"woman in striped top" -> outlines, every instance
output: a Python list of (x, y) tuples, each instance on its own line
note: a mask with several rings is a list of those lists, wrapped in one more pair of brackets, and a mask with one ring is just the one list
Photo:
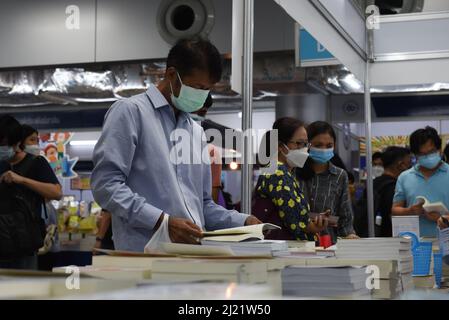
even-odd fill
[(303, 168), (297, 170), (297, 177), (304, 182), (304, 189), (308, 201), (311, 207), (312, 212), (322, 212), (330, 210), (330, 214), (338, 217), (338, 227), (328, 227), (327, 232), (331, 237), (333, 243), (336, 243), (337, 237), (352, 238), (358, 238), (353, 227), (353, 214), (351, 202), (348, 189), (348, 176), (345, 170), (336, 166), (331, 162), (335, 155), (334, 150), (336, 139), (336, 135), (334, 130), (330, 124), (322, 121), (318, 121), (310, 124), (307, 128), (308, 138), (311, 144), (309, 154), (309, 158)]

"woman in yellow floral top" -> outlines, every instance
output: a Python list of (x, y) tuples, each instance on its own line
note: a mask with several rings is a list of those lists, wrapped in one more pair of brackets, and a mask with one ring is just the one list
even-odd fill
[[(278, 166), (274, 173), (262, 174), (259, 178), (256, 188), (257, 196), (270, 199), (279, 212), (277, 212), (283, 224), (283, 229), (291, 234), (296, 240), (316, 240), (316, 234), (327, 228), (327, 220), (320, 215), (312, 221), (309, 217), (310, 208), (294, 172), (295, 168), (303, 166), (308, 156), (307, 150), (308, 146), (307, 133), (302, 122), (296, 119), (287, 117), (279, 119), (273, 124), (273, 130), (277, 130), (278, 134)], [(267, 141), (270, 135), (266, 134)]]

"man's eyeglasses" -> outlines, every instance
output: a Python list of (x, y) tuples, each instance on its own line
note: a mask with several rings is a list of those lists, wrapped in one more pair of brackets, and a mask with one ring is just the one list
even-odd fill
[(296, 145), (298, 149), (306, 148), (310, 148), (310, 143), (306, 141), (290, 141), (288, 142)]

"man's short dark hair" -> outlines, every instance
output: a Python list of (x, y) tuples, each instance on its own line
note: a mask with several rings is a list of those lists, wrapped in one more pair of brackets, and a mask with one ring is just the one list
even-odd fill
[(7, 146), (13, 146), (22, 141), (22, 127), (20, 123), (13, 117), (9, 115), (5, 115), (0, 117), (0, 141), (6, 138)]
[(207, 71), (211, 80), (215, 83), (221, 80), (222, 72), (222, 59), (216, 47), (210, 42), (206, 40), (198, 38), (193, 39), (182, 39), (177, 42), (174, 47), (171, 48), (167, 58), (167, 68), (173, 67), (177, 70), (181, 77), (192, 74), (193, 70)]
[(395, 146), (391, 146), (386, 149), (385, 150), (382, 155), (382, 161), (385, 168), (389, 168), (393, 166), (405, 158), (405, 157), (410, 155), (411, 153), (410, 149), (402, 147)]
[(374, 154), (373, 152), (372, 159), (373, 161), (377, 159), (381, 159), (383, 161), (382, 157), (382, 153), (380, 152), (375, 152)]
[(441, 150), (442, 142), (442, 140), (438, 134), (437, 130), (432, 127), (428, 126), (423, 129), (419, 129), (413, 132), (410, 137), (410, 148), (412, 153), (415, 154), (419, 154), (420, 150), (420, 147), (425, 144), (430, 140), (434, 143), (435, 147), (439, 150)]

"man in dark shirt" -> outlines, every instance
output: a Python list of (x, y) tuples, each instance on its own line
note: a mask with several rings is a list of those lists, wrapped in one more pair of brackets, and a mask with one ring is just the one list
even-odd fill
[(383, 174), (375, 179), (373, 183), (375, 215), (376, 222), (375, 227), (375, 233), (377, 237), (392, 237), (392, 229), (391, 212), (397, 179), (402, 172), (411, 168), (411, 154), (409, 149), (401, 147), (391, 146), (393, 147), (388, 147), (382, 155), (382, 161), (385, 169)]
[[(32, 220), (41, 227), (44, 224), (41, 218), (42, 206), (44, 203), (44, 199), (51, 200), (57, 200), (61, 198), (62, 194), (61, 187), (55, 175), (47, 161), (41, 157), (36, 157), (23, 151), (24, 147), (22, 144), (22, 127), (12, 116), (1, 116), (0, 121), (0, 210), (2, 212), (2, 220), (0, 226), (0, 235), (4, 237), (3, 241), (11, 241), (10, 237), (16, 232), (8, 229), (15, 226), (6, 223), (10, 218), (11, 210), (17, 210), (11, 204), (14, 198), (19, 194), (24, 198), (34, 216)], [(16, 252), (11, 256), (5, 253), (8, 249), (2, 247), (5, 251), (0, 253), (0, 268), (31, 269), (37, 269), (37, 263), (36, 253), (39, 248), (32, 248), (30, 252)], [(16, 239), (20, 242), (26, 239)]]

